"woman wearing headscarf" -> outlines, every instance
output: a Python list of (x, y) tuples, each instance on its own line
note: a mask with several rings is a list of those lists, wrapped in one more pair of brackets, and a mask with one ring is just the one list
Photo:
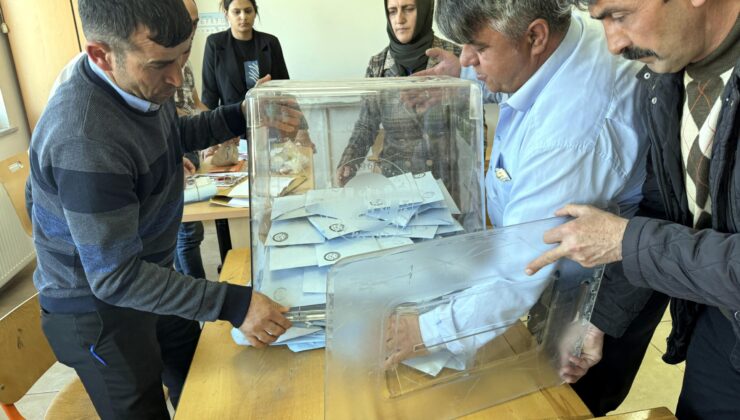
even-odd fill
[[(366, 101), (337, 169), (337, 182), (341, 187), (354, 176), (373, 144), (381, 151), (376, 152), (383, 175), (390, 176), (405, 172), (420, 173), (432, 171), (436, 178), (442, 177), (447, 171), (437, 159), (444, 148), (449, 145), (449, 135), (442, 126), (449, 110), (441, 106), (432, 107), (420, 115), (412, 115), (398, 94), (393, 97), (385, 96), (379, 100), (371, 99)], [(432, 27), (435, 0), (385, 0), (386, 30), (390, 41), (388, 46), (371, 58), (366, 73), (366, 77), (402, 77), (433, 67), (439, 62), (435, 58), (427, 58), (426, 51), (430, 48), (440, 48), (459, 56), (462, 50), (459, 46), (435, 36)], [(431, 139), (425, 134), (436, 125), (438, 129), (436, 139)], [(381, 123), (384, 129), (384, 138), (376, 143)]]

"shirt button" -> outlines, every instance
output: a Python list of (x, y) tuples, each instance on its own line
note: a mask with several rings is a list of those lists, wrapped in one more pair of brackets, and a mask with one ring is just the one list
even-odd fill
[(739, 322), (740, 322), (740, 311), (736, 311), (734, 314), (734, 318)]
[(648, 80), (650, 77), (650, 73), (647, 73), (647, 71), (644, 75), (644, 79)]
[(651, 102), (653, 105), (657, 104), (657, 97), (653, 97), (651, 100)]

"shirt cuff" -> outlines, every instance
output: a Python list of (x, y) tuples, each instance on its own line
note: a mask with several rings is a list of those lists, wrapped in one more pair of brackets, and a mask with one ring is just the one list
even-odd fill
[(236, 328), (240, 327), (243, 323), (245, 319), (251, 302), (252, 292), (252, 288), (250, 287), (230, 284), (227, 284), (227, 290), (223, 304), (218, 319), (228, 321)]
[(223, 106), (223, 115), (229, 129), (235, 136), (244, 137), (246, 133), (246, 120), (241, 107), (241, 102), (235, 104)]
[(651, 219), (637, 216), (629, 220), (622, 241), (622, 252), (623, 258), (622, 263), (624, 273), (629, 282), (638, 287), (650, 287), (645, 281), (643, 277), (639, 259), (640, 253), (640, 240), (642, 232)]
[(455, 355), (466, 354), (466, 347), (462, 340), (457, 339), (457, 333), (453, 317), (453, 309), (451, 304), (443, 304), (419, 316), (419, 323), (422, 339), (428, 351), (433, 352), (446, 349)]

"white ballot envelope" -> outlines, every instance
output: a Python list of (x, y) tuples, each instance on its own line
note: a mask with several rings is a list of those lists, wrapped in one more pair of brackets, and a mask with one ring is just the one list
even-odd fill
[(279, 221), (277, 220), (273, 221), (267, 237), (266, 246), (278, 246), (296, 245), (317, 244), (325, 241), (324, 236), (306, 219), (290, 219), (292, 220)]

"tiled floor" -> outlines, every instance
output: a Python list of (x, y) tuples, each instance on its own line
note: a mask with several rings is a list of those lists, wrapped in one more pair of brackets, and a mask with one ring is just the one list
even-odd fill
[[(620, 413), (656, 407), (664, 406), (674, 411), (683, 375), (683, 365), (671, 366), (664, 363), (660, 358), (662, 352), (665, 348), (665, 338), (670, 330), (670, 320), (667, 313), (653, 337), (650, 347), (630, 393), (626, 400), (615, 413)], [(61, 364), (57, 363), (46, 373), (17, 405), (20, 412), (29, 420), (42, 419), (47, 408), (59, 389), (73, 378), (74, 372)], [(205, 229), (206, 233), (204, 242), (201, 248), (207, 279), (218, 279), (217, 268), (220, 261), (214, 227), (213, 223), (206, 223)]]

